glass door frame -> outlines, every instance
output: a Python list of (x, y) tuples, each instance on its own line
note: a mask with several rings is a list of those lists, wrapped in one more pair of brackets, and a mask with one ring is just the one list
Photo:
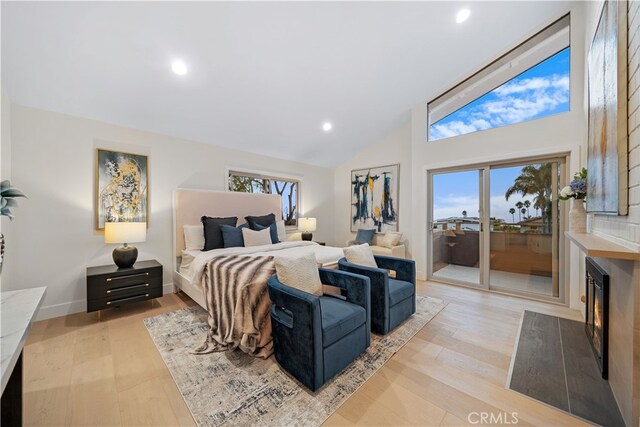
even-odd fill
[[(508, 295), (563, 305), (569, 305), (567, 298), (569, 285), (567, 272), (565, 235), (561, 231), (566, 229), (565, 225), (567, 220), (567, 207), (560, 203), (558, 196), (559, 189), (565, 186), (567, 181), (567, 165), (569, 161), (569, 155), (565, 153), (499, 161), (431, 169), (426, 169), (427, 223), (426, 243), (427, 257), (426, 269), (427, 273), (427, 281), (432, 281), (446, 283)], [(558, 162), (559, 173), (552, 174), (552, 197), (556, 202), (557, 207), (552, 210), (552, 237), (554, 241), (552, 248), (552, 271), (557, 271), (553, 285), (558, 287), (558, 297), (544, 295), (492, 287), (490, 283), (490, 253), (491, 248), (490, 235), (491, 226), (490, 219), (490, 175), (491, 169), (530, 164), (537, 164), (547, 162)], [(480, 278), (479, 283), (475, 284), (453, 279), (444, 279), (433, 276), (433, 226), (434, 222), (433, 213), (434, 202), (433, 195), (433, 175), (440, 174), (470, 171), (479, 171), (479, 210), (480, 224), (479, 241), (479, 260)], [(489, 237), (485, 234), (489, 230)]]

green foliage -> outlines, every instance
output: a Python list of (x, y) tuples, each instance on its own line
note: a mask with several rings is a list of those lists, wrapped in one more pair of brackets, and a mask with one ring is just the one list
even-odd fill
[(10, 181), (5, 180), (0, 183), (0, 216), (6, 216), (13, 220), (14, 216), (11, 209), (18, 206), (18, 204), (15, 198), (22, 197), (26, 197), (22, 192), (11, 186)]

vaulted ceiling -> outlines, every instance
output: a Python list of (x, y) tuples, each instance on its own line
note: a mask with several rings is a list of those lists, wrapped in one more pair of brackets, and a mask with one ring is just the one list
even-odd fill
[[(570, 2), (151, 2), (1, 2), (2, 22), (2, 85), (14, 103), (51, 110), (183, 138), (329, 167), (335, 166), (410, 119), (410, 108), (435, 96), (569, 11)], [(179, 57), (188, 65), (188, 75), (178, 76), (171, 71), (171, 62)], [(465, 7), (471, 9), (471, 17), (462, 24), (455, 23), (456, 12)], [(332, 132), (321, 131), (325, 120), (333, 123)]]

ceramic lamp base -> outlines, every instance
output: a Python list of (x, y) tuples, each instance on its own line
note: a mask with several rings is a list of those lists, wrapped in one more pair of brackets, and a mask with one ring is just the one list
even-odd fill
[(134, 265), (136, 261), (138, 256), (138, 252), (137, 248), (133, 246), (129, 246), (125, 244), (126, 245), (115, 249), (112, 254), (114, 263), (120, 268), (130, 268)]
[(309, 232), (303, 232), (301, 235), (301, 240), (306, 241), (311, 241), (312, 239), (313, 234)]

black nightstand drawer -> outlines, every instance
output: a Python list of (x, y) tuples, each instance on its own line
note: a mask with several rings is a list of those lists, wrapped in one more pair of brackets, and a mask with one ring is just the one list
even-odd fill
[(114, 265), (101, 266), (87, 268), (87, 312), (95, 311), (118, 306), (128, 303), (156, 298), (163, 295), (163, 267), (156, 261), (140, 261), (130, 268), (121, 269)]
[(108, 308), (115, 307), (125, 304), (147, 300), (160, 297), (163, 295), (163, 291), (162, 286), (153, 288), (145, 290), (141, 290), (130, 292), (126, 295), (113, 295), (107, 298), (89, 299), (87, 302), (87, 312), (91, 312)]
[(111, 275), (91, 276), (87, 278), (87, 298), (98, 298), (105, 297), (112, 293), (117, 293), (133, 286), (145, 285), (154, 286), (162, 284), (162, 269), (154, 269), (148, 271), (131, 273), (131, 274), (116, 276)]
[(162, 287), (162, 276), (159, 277), (143, 278), (142, 281), (139, 279), (135, 281), (131, 280), (121, 281), (107, 282), (102, 285), (99, 283), (92, 283), (90, 282), (87, 291), (87, 298), (90, 299), (102, 298), (116, 296), (126, 296), (136, 292), (144, 291), (153, 288)]

